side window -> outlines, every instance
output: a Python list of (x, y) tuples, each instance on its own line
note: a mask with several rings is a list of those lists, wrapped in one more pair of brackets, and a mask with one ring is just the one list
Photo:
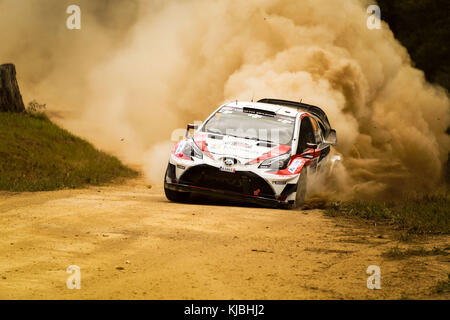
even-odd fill
[(306, 148), (306, 144), (309, 143), (315, 143), (315, 136), (313, 126), (309, 117), (304, 117), (301, 122), (300, 127), (299, 140), (297, 150), (297, 154), (299, 154), (303, 153)]

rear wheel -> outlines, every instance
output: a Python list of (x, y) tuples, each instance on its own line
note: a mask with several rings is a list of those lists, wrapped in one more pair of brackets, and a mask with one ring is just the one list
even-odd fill
[(295, 202), (288, 203), (290, 204), (286, 207), (289, 209), (295, 209), (301, 207), (304, 203), (306, 198), (307, 186), (307, 169), (305, 166), (301, 171), (297, 185), (296, 193), (296, 197), (294, 201)]

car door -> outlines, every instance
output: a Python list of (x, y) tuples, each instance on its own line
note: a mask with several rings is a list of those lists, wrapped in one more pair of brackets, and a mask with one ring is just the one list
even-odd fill
[(310, 171), (315, 172), (317, 168), (319, 162), (320, 154), (316, 140), (316, 131), (315, 133), (317, 127), (313, 121), (315, 120), (308, 116), (304, 116), (301, 121), (300, 125), (299, 138), (296, 154), (300, 155), (304, 158), (310, 159), (307, 165), (310, 167)]
[(324, 129), (320, 123), (317, 119), (311, 118), (312, 121), (315, 126), (315, 136), (317, 147), (320, 153), (318, 159), (317, 169), (318, 171), (322, 171), (326, 169), (327, 164), (331, 148), (330, 149), (330, 145), (324, 142)]

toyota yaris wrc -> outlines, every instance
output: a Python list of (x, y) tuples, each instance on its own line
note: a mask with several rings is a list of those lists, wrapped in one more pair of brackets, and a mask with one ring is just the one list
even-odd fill
[(199, 194), (287, 208), (296, 208), (304, 202), (306, 194), (308, 177), (328, 169), (330, 146), (337, 143), (336, 132), (331, 127), (326, 114), (318, 107), (302, 103), (275, 99), (263, 99), (256, 102), (232, 102), (222, 105), (207, 118), (200, 126), (188, 124), (185, 138), (177, 143), (171, 153), (164, 180), (165, 196), (172, 201), (183, 202), (188, 200), (191, 194)]

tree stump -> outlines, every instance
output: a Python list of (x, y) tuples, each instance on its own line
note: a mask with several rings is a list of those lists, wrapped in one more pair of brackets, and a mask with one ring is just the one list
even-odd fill
[(14, 64), (4, 64), (0, 66), (0, 111), (7, 112), (24, 112), (25, 108), (19, 88), (16, 78), (16, 72)]

